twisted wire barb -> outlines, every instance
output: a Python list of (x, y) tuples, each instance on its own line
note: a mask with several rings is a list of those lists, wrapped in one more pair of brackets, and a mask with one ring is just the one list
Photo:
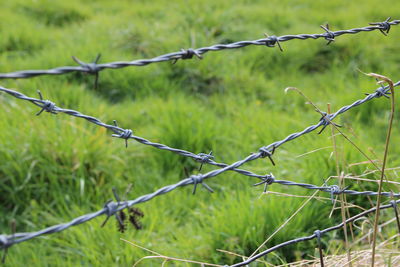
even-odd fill
[[(358, 219), (364, 216), (376, 211), (376, 207), (370, 209), (360, 213), (335, 226), (321, 230), (316, 233), (312, 234), (312, 235), (294, 239), (281, 243), (264, 251), (259, 253), (252, 257), (242, 262), (235, 264), (234, 264), (229, 267), (235, 267), (244, 266), (248, 264), (249, 264), (257, 259), (266, 255), (283, 247), (297, 243), (314, 239), (324, 234), (341, 228), (346, 224), (353, 222)], [(386, 204), (388, 205), (384, 205), (379, 208), (381, 210), (393, 207), (393, 205), (391, 204)], [(396, 203), (400, 203), (400, 200), (397, 200)]]
[(284, 42), (296, 39), (301, 40), (325, 38), (329, 43), (335, 40), (336, 37), (346, 34), (356, 34), (362, 32), (367, 32), (377, 30), (381, 31), (386, 36), (392, 26), (400, 24), (400, 20), (389, 21), (390, 17), (383, 22), (372, 23), (368, 26), (359, 28), (355, 28), (347, 30), (331, 31), (330, 32), (329, 27), (321, 26), (326, 31), (323, 33), (313, 34), (284, 35), (279, 37), (273, 36), (268, 36), (262, 39), (247, 41), (242, 41), (226, 44), (218, 44), (206, 47), (195, 49), (183, 49), (178, 52), (174, 52), (162, 55), (149, 59), (142, 59), (131, 61), (120, 61), (108, 63), (97, 64), (97, 61), (88, 64), (80, 61), (78, 61), (79, 66), (66, 66), (45, 70), (26, 70), (7, 73), (0, 73), (0, 78), (27, 78), (42, 75), (58, 75), (73, 72), (82, 72), (96, 75), (95, 87), (97, 84), (98, 72), (99, 72), (105, 69), (117, 69), (132, 66), (143, 66), (158, 62), (171, 61), (174, 63), (180, 59), (190, 59), (195, 56), (201, 59), (203, 54), (212, 51), (218, 51), (228, 49), (234, 49), (246, 47), (252, 45), (261, 45), (269, 47), (274, 47), (277, 43), (282, 52), (281, 43)]

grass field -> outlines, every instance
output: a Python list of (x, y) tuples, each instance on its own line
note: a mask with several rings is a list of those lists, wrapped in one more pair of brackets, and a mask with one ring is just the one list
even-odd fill
[[(363, 97), (377, 88), (375, 80), (360, 73), (357, 69), (386, 75), (395, 81), (399, 80), (400, 55), (399, 50), (400, 26), (393, 26), (387, 38), (378, 31), (341, 36), (327, 47), (325, 39), (284, 42), (282, 54), (279, 49), (261, 46), (207, 53), (203, 59), (181, 60), (174, 65), (169, 62), (100, 72), (98, 89), (93, 89), (93, 76), (80, 73), (1, 81), (1, 85), (35, 97), (37, 90), (60, 107), (74, 109), (99, 118), (108, 123), (117, 120), (119, 125), (149, 140), (196, 153), (213, 151), (216, 161), (230, 163), (243, 158), (262, 147), (317, 122), (321, 116), (298, 93), (283, 91), (288, 86), (298, 87), (324, 111), (330, 102), (332, 111)], [(2, 0), (0, 24), (0, 72), (74, 65), (72, 55), (89, 62), (101, 53), (101, 63), (152, 57), (186, 48), (262, 38), (264, 33), (278, 35), (323, 32), (318, 26), (329, 22), (332, 30), (366, 26), (370, 22), (400, 18), (400, 1), (173, 1), (52, 1)], [(110, 137), (111, 133), (80, 119), (46, 113), (36, 117), (37, 107), (0, 93), (0, 233), (10, 233), (9, 222), (15, 218), (17, 232), (35, 231), (99, 209), (112, 197), (112, 186), (122, 195), (129, 183), (133, 185), (129, 200), (185, 178), (185, 167), (191, 175), (198, 173), (199, 163), (166, 151), (162, 151), (131, 141), (126, 149), (123, 140)], [(149, 253), (123, 242), (122, 238), (165, 255), (224, 265), (238, 262), (242, 259), (216, 250), (221, 249), (248, 256), (288, 218), (299, 208), (306, 199), (272, 194), (262, 195), (263, 188), (251, 186), (257, 181), (230, 171), (206, 182), (216, 191), (212, 195), (199, 185), (195, 196), (189, 186), (137, 206), (144, 212), (143, 229), (138, 231), (131, 227), (124, 233), (118, 233), (114, 217), (104, 228), (100, 228), (103, 218), (54, 234), (34, 239), (11, 247), (6, 258), (7, 266), (129, 266)], [(337, 175), (330, 130), (325, 130), (322, 134), (312, 133), (282, 146), (275, 153), (273, 167), (267, 158), (245, 164), (243, 168), (262, 174), (272, 172), (276, 178), (321, 185), (328, 177)], [(348, 112), (337, 119), (345, 134), (373, 159), (382, 159), (391, 101), (379, 98)], [(329, 218), (332, 206), (328, 193), (317, 193), (327, 201), (313, 200), (267, 243), (268, 247), (296, 237), (300, 237), (341, 222), (341, 212), (336, 209)], [(367, 161), (356, 149), (341, 136), (336, 136), (340, 171), (356, 176), (375, 169), (371, 164), (353, 164)], [(317, 256), (315, 240), (288, 247), (263, 259), (276, 265)], [(400, 131), (396, 113), (388, 163), (389, 168), (400, 167)], [(344, 254), (343, 232), (339, 231), (322, 237), (326, 254)], [(309, 197), (314, 191), (273, 184), (268, 190)], [(355, 190), (378, 190), (375, 183), (347, 180), (346, 184)], [(365, 197), (348, 196), (347, 201), (368, 208), (372, 207)], [(382, 240), (397, 234), (393, 223), (382, 229)], [(138, 266), (161, 266), (161, 260), (145, 260)], [(382, 222), (393, 217), (393, 210), (382, 212)], [(387, 171), (389, 180), (398, 180), (396, 171)], [(380, 173), (372, 173), (363, 178), (378, 179)], [(398, 191), (399, 187), (384, 186), (385, 190)], [(212, 170), (213, 166), (203, 166), (202, 173)], [(355, 248), (368, 247), (368, 243), (357, 243)], [(186, 266), (174, 261), (170, 266)], [(349, 213), (356, 214), (360, 210), (352, 208)], [(328, 184), (338, 184), (333, 177)]]

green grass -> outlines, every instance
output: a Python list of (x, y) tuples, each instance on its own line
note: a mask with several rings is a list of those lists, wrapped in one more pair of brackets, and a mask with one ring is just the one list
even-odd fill
[[(320, 117), (296, 92), (284, 93), (284, 87), (297, 86), (324, 111), (330, 102), (333, 110), (350, 103), (376, 88), (374, 80), (361, 74), (357, 70), (380, 73), (398, 80), (400, 26), (394, 26), (387, 38), (378, 31), (341, 36), (328, 47), (324, 39), (283, 42), (284, 53), (277, 48), (255, 47), (208, 53), (202, 59), (182, 60), (171, 66), (170, 62), (100, 72), (99, 89), (93, 90), (93, 76), (80, 73), (15, 80), (2, 80), (1, 85), (35, 97), (37, 89), (59, 106), (78, 110), (109, 123), (116, 119), (121, 127), (132, 129), (136, 135), (158, 142), (197, 153), (213, 151), (217, 161), (229, 163), (241, 159), (260, 148), (318, 121)], [(0, 72), (74, 65), (71, 55), (88, 62), (101, 53), (101, 62), (147, 58), (185, 48), (252, 39), (262, 38), (264, 32), (273, 35), (322, 32), (319, 25), (329, 22), (333, 30), (365, 26), (368, 22), (383, 21), (387, 16), (400, 19), (400, 1), (234, 1), (178, 1), (167, 4), (163, 1), (39, 1), (3, 1), (0, 24)], [(195, 175), (200, 164), (184, 157), (131, 142), (126, 150), (123, 140), (110, 137), (111, 133), (82, 120), (61, 114), (56, 116), (45, 113), (36, 118), (37, 107), (6, 95), (0, 94), (0, 219), (1, 233), (10, 233), (9, 222), (14, 218), (17, 223), (17, 232), (35, 231), (99, 209), (112, 197), (111, 187), (115, 187), (122, 194), (129, 183), (134, 185), (129, 200), (185, 178), (185, 168)], [(303, 199), (269, 195), (258, 198), (263, 189), (250, 186), (256, 181), (230, 171), (206, 182), (216, 193), (210, 194), (200, 186), (193, 197), (191, 187), (183, 188), (138, 206), (145, 214), (142, 231), (131, 229), (122, 234), (117, 231), (114, 219), (101, 229), (102, 217), (65, 231), (24, 242), (9, 249), (5, 266), (130, 266), (147, 253), (125, 243), (120, 238), (135, 242), (165, 255), (221, 264), (229, 264), (241, 260), (216, 251), (222, 249), (245, 255), (250, 254), (301, 205)], [(300, 157), (295, 156), (323, 147), (331, 146), (330, 130), (320, 135), (313, 133), (281, 146), (274, 157), (277, 166), (273, 167), (267, 158), (245, 164), (244, 168), (261, 174), (271, 172), (278, 178), (317, 184), (337, 172), (330, 148)], [(343, 114), (336, 122), (344, 125), (343, 131), (374, 159), (382, 157), (390, 103), (383, 97)], [(340, 210), (328, 219), (331, 203), (312, 201), (303, 211), (269, 242), (269, 246), (325, 228), (341, 221)], [(364, 157), (342, 138), (337, 137), (343, 170), (347, 173), (358, 174), (374, 168), (370, 165), (348, 167), (349, 163), (365, 161)], [(304, 242), (281, 250), (265, 259), (273, 263), (280, 263), (314, 255), (315, 242)], [(389, 167), (400, 166), (398, 143), (400, 139), (397, 111), (389, 155)], [(292, 194), (311, 195), (311, 191), (272, 184), (270, 190)], [(323, 237), (324, 246), (343, 247), (341, 232)], [(348, 201), (369, 207), (365, 197), (348, 197)], [(141, 266), (159, 266), (161, 261), (144, 261)], [(362, 189), (356, 182), (346, 182), (354, 189)], [(376, 185), (364, 183), (366, 189), (377, 190)], [(203, 166), (202, 172), (213, 170), (211, 166)], [(396, 172), (389, 172), (389, 178), (396, 179)], [(389, 227), (388, 234), (396, 234)], [(379, 173), (368, 178), (379, 178)]]

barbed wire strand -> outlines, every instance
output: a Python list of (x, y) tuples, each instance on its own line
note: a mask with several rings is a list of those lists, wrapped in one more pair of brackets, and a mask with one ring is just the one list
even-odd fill
[[(335, 226), (330, 227), (323, 230), (319, 230), (315, 231), (313, 235), (303, 237), (294, 239), (281, 243), (262, 252), (261, 252), (254, 256), (242, 262), (235, 264), (229, 266), (234, 267), (244, 266), (251, 263), (257, 259), (286, 246), (301, 242), (302, 242), (318, 238), (318, 234), (321, 235), (335, 230), (339, 230), (341, 228), (346, 224), (350, 223), (364, 216), (376, 211), (376, 207), (370, 209), (360, 213)], [(394, 207), (393, 201), (391, 204), (383, 205), (378, 209), (381, 210)], [(400, 203), (400, 200), (395, 201), (396, 204)], [(227, 266), (229, 265), (224, 265)]]
[[(276, 180), (272, 173), (271, 173), (269, 177), (264, 179), (265, 180), (259, 183), (253, 185), (256, 186), (264, 184), (269, 185), (275, 183), (288, 186), (294, 186), (301, 187), (306, 189), (315, 190), (331, 193), (331, 196), (341, 194), (355, 195), (372, 196), (377, 196), (379, 193), (372, 191), (357, 191), (345, 189), (341, 189), (338, 185), (323, 186), (319, 186), (311, 184), (304, 183), (300, 183), (287, 180)], [(397, 198), (400, 197), (400, 193), (386, 192), (382, 192), (381, 195), (388, 197), (393, 197)], [(266, 188), (263, 189), (266, 191)]]
[[(42, 235), (56, 233), (77, 225), (87, 222), (95, 218), (103, 215), (107, 215), (107, 219), (112, 216), (117, 214), (117, 212), (137, 204), (146, 202), (156, 197), (170, 192), (180, 187), (192, 185), (202, 184), (206, 189), (210, 190), (208, 186), (202, 181), (213, 176), (208, 176), (211, 172), (205, 175), (193, 175), (188, 178), (186, 178), (175, 184), (165, 186), (152, 193), (140, 196), (133, 200), (120, 202), (118, 197), (115, 197), (119, 202), (108, 201), (104, 206), (104, 208), (96, 212), (83, 215), (74, 219), (69, 222), (55, 225), (35, 232), (15, 233), (11, 235), (0, 235), (0, 249), (6, 249), (13, 245), (29, 240)], [(354, 195), (375, 195), (378, 193), (369, 191), (361, 192), (350, 190), (341, 190), (334, 186), (330, 187), (319, 187), (311, 185), (306, 185), (312, 189), (317, 189), (323, 191), (329, 192), (332, 194), (339, 194), (348, 193)], [(399, 197), (400, 194), (395, 194), (384, 192), (382, 192), (382, 195)], [(283, 184), (290, 184), (289, 181), (278, 181)]]
[[(94, 124), (105, 128), (115, 133), (111, 136), (127, 140), (132, 139), (142, 144), (154, 147), (161, 150), (166, 150), (183, 156), (192, 158), (202, 164), (209, 164), (221, 167), (225, 167), (229, 164), (214, 162), (212, 154), (203, 153), (195, 154), (185, 150), (174, 148), (168, 146), (160, 143), (155, 143), (141, 137), (133, 135), (133, 131), (129, 129), (124, 129), (119, 127), (114, 120), (114, 125), (110, 125), (103, 122), (99, 119), (91, 116), (86, 115), (74, 110), (61, 108), (57, 106), (52, 102), (48, 100), (44, 100), (42, 94), (38, 91), (40, 99), (29, 97), (19, 92), (9, 89), (0, 86), (0, 90), (19, 99), (29, 101), (42, 109), (35, 115), (40, 115), (44, 111), (54, 114), (60, 113), (64, 113), (71, 116), (82, 118)], [(235, 168), (231, 170), (244, 175), (262, 179), (268, 177), (265, 175), (259, 175), (249, 171)]]
[[(256, 159), (268, 157), (275, 166), (275, 162), (271, 159), (273, 154), (278, 147), (303, 135), (310, 133), (320, 127), (326, 127), (335, 118), (339, 115), (353, 108), (369, 101), (389, 94), (389, 87), (381, 85), (381, 87), (377, 88), (374, 93), (369, 94), (364, 98), (356, 101), (349, 105), (344, 106), (334, 113), (323, 116), (317, 124), (309, 126), (302, 131), (291, 134), (282, 140), (273, 143), (266, 146), (261, 147), (257, 153), (253, 153), (245, 158), (229, 165), (224, 163), (218, 163), (212, 160), (213, 156), (210, 154), (201, 153), (197, 154), (187, 151), (175, 148), (172, 148), (166, 145), (158, 143), (154, 143), (141, 137), (134, 136), (132, 130), (120, 128), (116, 124), (112, 125), (107, 124), (96, 118), (91, 116), (85, 115), (77, 111), (69, 109), (65, 109), (58, 107), (52, 102), (48, 100), (44, 100), (40, 92), (39, 94), (40, 99), (29, 97), (19, 92), (0, 86), (0, 90), (10, 95), (22, 100), (28, 101), (40, 107), (42, 109), (36, 114), (39, 115), (44, 111), (55, 114), (58, 112), (64, 113), (71, 116), (82, 118), (94, 124), (110, 130), (114, 132), (113, 137), (125, 139), (133, 139), (140, 143), (164, 150), (176, 153), (183, 156), (190, 157), (202, 163), (206, 163), (220, 167), (220, 169), (212, 171), (206, 175), (209, 177), (216, 176), (226, 171), (232, 170), (244, 175), (257, 178), (264, 180), (269, 178), (269, 175), (258, 175), (246, 170), (238, 169), (241, 165)], [(400, 80), (394, 84), (395, 87), (400, 85)]]
[(326, 32), (315, 34), (306, 34), (275, 36), (268, 36), (265, 38), (249, 41), (242, 41), (226, 44), (218, 44), (206, 47), (195, 49), (183, 49), (178, 52), (174, 52), (162, 55), (149, 59), (143, 59), (131, 61), (121, 61), (99, 64), (97, 63), (99, 55), (93, 63), (86, 63), (74, 57), (72, 58), (81, 66), (66, 66), (45, 70), (26, 70), (7, 73), (0, 73), (0, 79), (11, 78), (15, 79), (20, 78), (27, 78), (42, 75), (57, 75), (75, 72), (82, 72), (96, 75), (95, 88), (97, 85), (98, 73), (105, 69), (117, 69), (132, 66), (145, 66), (154, 63), (169, 61), (173, 61), (173, 63), (180, 59), (190, 59), (195, 56), (201, 59), (203, 54), (212, 51), (216, 51), (241, 48), (253, 45), (272, 47), (278, 46), (282, 52), (281, 43), (295, 39), (299, 40), (316, 39), (323, 38), (327, 40), (329, 44), (334, 41), (336, 37), (347, 34), (356, 34), (362, 32), (368, 32), (376, 30), (381, 31), (384, 35), (388, 34), (392, 26), (400, 24), (400, 20), (388, 21), (392, 18), (389, 18), (382, 22), (370, 23), (370, 26), (346, 30), (330, 31), (328, 26), (320, 26)]

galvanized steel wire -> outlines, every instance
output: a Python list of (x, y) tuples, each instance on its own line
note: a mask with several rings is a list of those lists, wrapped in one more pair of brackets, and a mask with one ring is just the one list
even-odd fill
[[(276, 36), (269, 36), (265, 38), (254, 40), (242, 41), (226, 44), (220, 44), (194, 49), (183, 49), (178, 52), (174, 52), (162, 55), (149, 59), (142, 59), (131, 61), (121, 61), (99, 64), (98, 65), (99, 55), (93, 63), (85, 63), (74, 57), (72, 58), (81, 66), (66, 66), (45, 70), (26, 70), (7, 73), (0, 73), (0, 79), (11, 78), (15, 79), (22, 78), (28, 78), (43, 75), (57, 75), (75, 72), (81, 72), (98, 75), (99, 72), (105, 69), (117, 69), (132, 66), (145, 66), (154, 63), (169, 61), (175, 62), (180, 59), (190, 59), (194, 56), (201, 58), (203, 54), (212, 51), (219, 51), (229, 49), (234, 49), (246, 47), (251, 45), (273, 47), (277, 44), (282, 51), (280, 43), (296, 39), (299, 40), (316, 39), (323, 38), (327, 40), (328, 44), (335, 40), (335, 37), (347, 34), (355, 34), (363, 32), (368, 32), (378, 30), (385, 34), (389, 33), (391, 27), (400, 24), (400, 20), (389, 21), (390, 17), (388, 19), (382, 22), (372, 23), (368, 26), (359, 28), (355, 28), (347, 30), (331, 31), (330, 32), (329, 27), (321, 26), (325, 32), (316, 34), (304, 34)], [(96, 84), (97, 80), (98, 76), (96, 76)]]
[[(389, 87), (387, 86), (377, 88), (374, 93), (368, 94), (367, 96), (341, 108), (337, 112), (330, 114), (326, 114), (324, 118), (323, 116), (318, 123), (310, 126), (299, 132), (293, 133), (282, 140), (274, 142), (266, 146), (261, 147), (258, 152), (253, 153), (244, 159), (231, 164), (219, 163), (213, 161), (211, 155), (202, 153), (197, 154), (187, 151), (175, 148), (172, 148), (166, 145), (158, 143), (154, 143), (144, 138), (133, 135), (133, 131), (129, 129), (125, 129), (121, 128), (116, 125), (110, 125), (103, 122), (97, 118), (83, 114), (75, 110), (61, 108), (57, 106), (52, 102), (48, 100), (43, 100), (40, 93), (40, 99), (29, 97), (19, 92), (9, 89), (0, 86), (0, 91), (4, 92), (17, 98), (23, 100), (28, 101), (40, 107), (41, 109), (37, 115), (39, 115), (44, 111), (55, 114), (60, 113), (64, 113), (71, 116), (82, 118), (92, 123), (110, 130), (114, 132), (113, 137), (125, 139), (134, 139), (140, 143), (179, 154), (183, 156), (190, 157), (202, 163), (206, 163), (221, 167), (221, 169), (215, 170), (205, 177), (210, 177), (218, 175), (228, 170), (232, 170), (247, 176), (263, 179), (268, 179), (271, 175), (258, 175), (246, 170), (236, 169), (247, 162), (260, 158), (268, 157), (271, 158), (276, 149), (280, 146), (301, 136), (311, 132), (322, 126), (323, 127), (329, 124), (333, 119), (351, 109), (375, 98), (387, 95), (389, 92)], [(394, 84), (394, 86), (400, 86), (400, 81)]]

